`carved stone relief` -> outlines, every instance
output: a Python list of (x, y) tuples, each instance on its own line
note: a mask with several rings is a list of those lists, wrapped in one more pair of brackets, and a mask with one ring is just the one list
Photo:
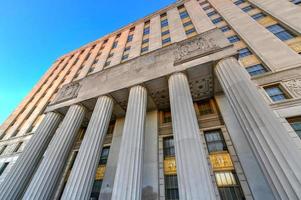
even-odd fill
[(79, 89), (80, 89), (80, 85), (79, 82), (73, 82), (71, 83), (66, 85), (62, 87), (62, 88), (59, 92), (57, 97), (55, 98), (54, 103), (56, 103), (64, 101), (75, 98), (77, 97)]
[(301, 97), (301, 79), (293, 79), (295, 80), (291, 80), (284, 82), (284, 83), (287, 88), (291, 93), (292, 94), (297, 97)]

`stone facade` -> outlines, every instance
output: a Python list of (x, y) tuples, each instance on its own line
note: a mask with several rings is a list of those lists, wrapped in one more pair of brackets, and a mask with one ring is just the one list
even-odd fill
[(173, 4), (65, 55), (56, 60), (30, 93), (0, 127), (0, 199), (138, 199), (156, 200), (163, 199), (301, 199), (301, 55), (300, 7), (286, 0), (273, 1), (269, 0), (182, 0)]

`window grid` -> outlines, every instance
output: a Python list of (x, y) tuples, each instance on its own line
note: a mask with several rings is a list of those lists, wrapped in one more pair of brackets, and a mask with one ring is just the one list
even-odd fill
[(165, 178), (165, 199), (168, 200), (179, 200), (178, 183), (177, 179), (177, 175), (165, 175), (164, 180)]
[(288, 118), (287, 120), (293, 129), (299, 137), (301, 140), (301, 116), (297, 116), (297, 117)]
[(210, 153), (224, 151), (228, 150), (227, 149), (227, 147), (221, 132), (221, 130), (212, 130), (210, 131), (205, 131), (205, 138), (209, 154)]
[(246, 68), (246, 69), (251, 76), (253, 76), (265, 73), (266, 72), (267, 72), (266, 68), (261, 64), (255, 64), (257, 65), (250, 66)]
[(266, 28), (281, 40), (284, 41), (291, 39), (295, 36), (294, 35), (285, 29), (285, 28), (278, 24), (275, 24), (267, 27)]
[(239, 54), (239, 59), (253, 54), (251, 52), (248, 48), (242, 48), (244, 49), (240, 49), (238, 50)]
[(287, 99), (287, 95), (283, 92), (283, 89), (279, 86), (281, 85), (272, 85), (274, 86), (269, 86), (264, 88), (268, 95), (272, 100), (274, 102), (282, 101), (286, 99)]
[(173, 137), (167, 137), (163, 139), (163, 152), (164, 158), (169, 157), (173, 157), (175, 156), (175, 152), (174, 143)]
[(171, 40), (169, 30), (169, 26), (167, 16), (165, 12), (164, 14), (160, 15), (161, 31), (161, 38), (162, 46), (165, 46), (171, 43)]
[(197, 34), (196, 30), (194, 26), (186, 9), (184, 5), (182, 5), (178, 7), (178, 10), (180, 14), (180, 18), (181, 18), (184, 29), (187, 37), (191, 37)]

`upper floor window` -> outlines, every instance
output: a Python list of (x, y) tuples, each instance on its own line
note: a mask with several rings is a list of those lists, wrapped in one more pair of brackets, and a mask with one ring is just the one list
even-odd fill
[(201, 101), (197, 103), (198, 107), (198, 108), (200, 115), (205, 115), (214, 113), (213, 112), (213, 110), (210, 103), (210, 100), (205, 100)]
[(173, 137), (165, 137), (167, 138), (163, 138), (163, 153), (164, 157), (171, 157), (175, 156), (175, 152), (174, 143)]
[(145, 47), (141, 49), (141, 53), (143, 53), (148, 51), (148, 46)]
[(251, 16), (254, 20), (258, 20), (263, 18), (267, 16), (263, 13), (258, 13), (256, 14)]
[(115, 41), (112, 46), (112, 48), (116, 48), (118, 43), (118, 41)]
[(0, 176), (1, 176), (9, 164), (9, 162), (5, 162), (0, 169)]
[(144, 29), (143, 34), (146, 35), (150, 33), (150, 29), (151, 28), (147, 27), (145, 28)]
[(171, 38), (169, 37), (167, 38), (162, 40), (162, 45), (163, 45), (167, 44), (171, 42)]
[(248, 6), (247, 6), (241, 9), (245, 12), (247, 12), (255, 8), (251, 5), (250, 5)]
[(209, 153), (221, 151), (223, 151), (227, 150), (227, 147), (221, 132), (220, 130), (214, 130), (212, 131), (206, 131), (205, 134), (205, 138), (207, 145), (207, 146)]
[(248, 48), (244, 48), (237, 51), (239, 51), (239, 58), (242, 58), (252, 54)]
[(251, 76), (253, 76), (265, 73), (266, 72), (267, 72), (266, 68), (263, 68), (265, 67), (261, 64), (257, 64), (252, 66), (246, 68), (246, 69)]
[(220, 29), (223, 33), (224, 32), (231, 30), (229, 26), (223, 26), (225, 27), (221, 27)]
[(291, 2), (297, 5), (301, 5), (301, 0), (290, 0)]
[(232, 43), (233, 43), (241, 40), (237, 37), (239, 36), (230, 36), (232, 37), (228, 37), (229, 42)]
[(301, 140), (301, 116), (297, 116), (297, 117), (288, 118), (287, 120), (296, 133), (299, 137)]
[(288, 40), (294, 37), (295, 36), (286, 30), (285, 29), (285, 28), (278, 24), (276, 24), (274, 25), (268, 26), (267, 29), (273, 33), (275, 35), (281, 40), (283, 41)]
[(208, 13), (207, 14), (208, 17), (212, 16), (216, 14), (216, 11), (212, 11)]
[(178, 185), (177, 176), (176, 174), (174, 175), (165, 175), (165, 181), (164, 179), (165, 185), (165, 199), (168, 200), (178, 200), (179, 198)]
[(169, 26), (168, 25), (168, 21), (169, 20), (165, 19), (161, 21), (161, 27)]
[(162, 36), (166, 35), (170, 33), (169, 30), (167, 30), (161, 33)]
[(244, 0), (238, 0), (234, 2), (235, 5), (239, 5), (245, 2)]
[(278, 85), (274, 85), (270, 86), (264, 88), (268, 95), (274, 102), (281, 101), (287, 99), (288, 99), (288, 97), (283, 91), (283, 90), (280, 85), (276, 84)]
[(129, 42), (133, 40), (133, 35), (132, 34), (128, 36), (127, 41), (128, 42)]
[(109, 154), (110, 147), (103, 147), (101, 154), (100, 160), (99, 161), (99, 165), (104, 165), (108, 162), (107, 161)]
[(184, 11), (180, 13), (180, 18), (183, 19), (189, 17), (189, 13), (188, 15), (187, 11)]
[(211, 6), (209, 5), (205, 7), (203, 7), (203, 10), (207, 10), (211, 8)]
[(219, 18), (214, 19), (211, 21), (215, 24), (216, 24), (222, 21), (223, 20), (220, 16)]

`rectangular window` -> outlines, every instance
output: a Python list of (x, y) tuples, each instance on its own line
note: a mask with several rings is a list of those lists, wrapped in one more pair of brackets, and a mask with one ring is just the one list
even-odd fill
[(147, 52), (148, 51), (148, 47), (148, 46), (141, 49), (141, 53)]
[(182, 26), (186, 27), (190, 25), (192, 25), (192, 21), (189, 21), (182, 24), (184, 25)]
[(294, 35), (286, 30), (285, 29), (285, 28), (278, 24), (273, 25), (269, 26), (266, 28), (281, 40), (283, 41), (288, 40), (294, 37)]
[(162, 41), (162, 45), (165, 45), (171, 42), (171, 38), (169, 37), (163, 40)]
[(1, 148), (0, 153), (1, 156), (7, 147), (7, 145), (5, 145)]
[(263, 13), (259, 13), (251, 16), (254, 20), (258, 20), (263, 18), (267, 16)]
[(172, 118), (171, 120), (171, 112), (169, 111), (164, 111), (163, 114), (163, 123), (167, 123), (171, 122)]
[(102, 180), (94, 180), (93, 186), (92, 188), (91, 195), (89, 200), (98, 200), (102, 184)]
[(9, 162), (5, 162), (0, 169), (0, 176), (1, 176), (9, 164)]
[(212, 11), (208, 13), (207, 14), (208, 17), (212, 16), (216, 14), (216, 11)]
[(193, 28), (185, 31), (187, 36), (188, 35), (189, 35), (195, 32), (196, 32), (195, 28)]
[(219, 18), (214, 19), (211, 21), (215, 24), (216, 24), (222, 21), (223, 20), (220, 16)]
[(244, 0), (238, 0), (234, 2), (235, 5), (239, 5), (245, 2)]
[(174, 157), (175, 155), (174, 142), (173, 137), (167, 137), (163, 139), (163, 152), (164, 158), (167, 157)]
[(204, 12), (205, 11), (210, 9), (212, 7), (210, 5), (203, 8)]
[(127, 42), (131, 42), (133, 39), (133, 35), (129, 35), (127, 39)]
[(144, 27), (143, 35), (146, 35), (150, 33), (150, 27), (146, 27), (145, 29)]
[(240, 200), (245, 199), (238, 180), (236, 173), (232, 171), (226, 171), (224, 172), (215, 172), (215, 177), (218, 188), (220, 194), (221, 200)]
[(116, 48), (118, 43), (118, 41), (115, 41), (112, 46), (112, 49)]
[(272, 85), (274, 86), (269, 86), (264, 88), (270, 98), (275, 102), (281, 101), (287, 99), (288, 99), (287, 95), (285, 94), (280, 86), (281, 85)]
[(122, 56), (122, 60), (124, 60), (128, 59), (129, 54), (126, 54)]
[(168, 25), (168, 21), (169, 20), (165, 19), (161, 21), (161, 27), (169, 26)]
[(224, 32), (231, 30), (229, 26), (223, 26), (225, 27), (221, 27), (220, 29), (223, 33)]
[(165, 199), (168, 200), (179, 200), (179, 193), (178, 188), (177, 175), (165, 175)]
[(227, 149), (227, 147), (221, 132), (221, 130), (214, 130), (210, 131), (205, 131), (205, 138), (207, 145), (208, 151), (209, 153), (222, 151), (226, 151)]
[(239, 41), (241, 40), (237, 37), (239, 36), (230, 36), (232, 37), (228, 37), (228, 39), (230, 43), (234, 43), (238, 41)]
[(169, 30), (167, 30), (161, 33), (162, 36), (166, 35), (170, 33)]
[(301, 5), (301, 0), (290, 0), (291, 2), (297, 5)]
[(299, 137), (301, 140), (301, 116), (297, 116), (297, 117), (288, 118), (287, 120), (296, 133)]
[(142, 42), (142, 44), (148, 43), (149, 41), (148, 37), (146, 40), (145, 38)]
[(238, 50), (239, 54), (239, 58), (242, 58), (248, 56), (252, 54), (248, 48), (245, 48)]
[(183, 19), (189, 17), (189, 15), (187, 11), (184, 11), (180, 13), (180, 18)]
[(107, 161), (109, 155), (110, 147), (103, 147), (101, 154), (100, 160), (99, 161), (99, 165), (104, 165), (108, 162)]
[(267, 72), (266, 68), (263, 68), (265, 67), (261, 64), (257, 64), (252, 66), (246, 68), (246, 69), (251, 76), (253, 76), (265, 73), (266, 72)]
[(127, 46), (129, 47), (125, 47), (124, 51), (129, 51), (131, 47), (132, 46)]
[(105, 61), (104, 67), (109, 66), (111, 62), (112, 61), (107, 61), (106, 63)]
[(250, 5), (248, 6), (247, 6), (241, 9), (245, 12), (248, 12), (253, 9), (255, 8), (251, 5)]

